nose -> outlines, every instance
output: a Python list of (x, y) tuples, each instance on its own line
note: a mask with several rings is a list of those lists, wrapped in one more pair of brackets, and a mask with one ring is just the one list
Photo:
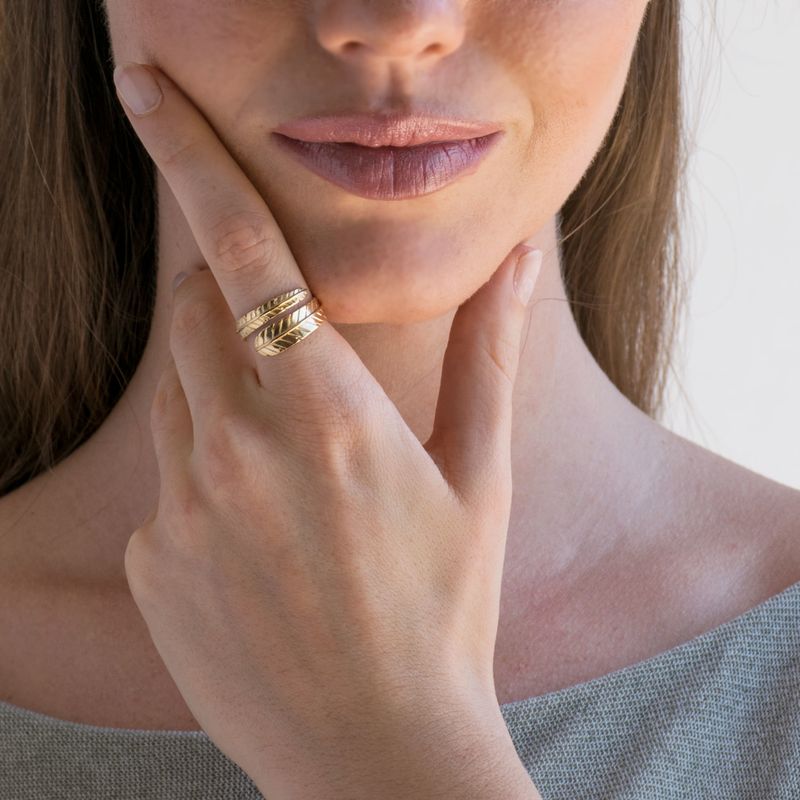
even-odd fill
[(402, 62), (409, 67), (423, 64), (427, 67), (456, 50), (462, 43), (464, 36), (464, 0), (319, 0), (316, 4), (315, 34), (320, 46), (344, 62), (359, 66), (379, 66), (383, 62)]

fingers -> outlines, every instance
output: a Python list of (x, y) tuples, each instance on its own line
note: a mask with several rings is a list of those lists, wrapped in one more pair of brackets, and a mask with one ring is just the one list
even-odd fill
[[(235, 330), (235, 320), (275, 295), (297, 288), (309, 288), (282, 234), (264, 200), (225, 147), (207, 120), (172, 80), (153, 66), (127, 65), (114, 71), (117, 89), (132, 125), (178, 200), (198, 245), (217, 281), (231, 312), (230, 324)], [(289, 390), (289, 383), (305, 380), (316, 381), (320, 373), (337, 374), (330, 350), (333, 338), (341, 338), (330, 324), (323, 323), (316, 331), (275, 357), (256, 357), (255, 362), (263, 383), (272, 385), (276, 393)], [(149, 108), (141, 116), (133, 112)]]
[(191, 417), (185, 394), (173, 359), (170, 358), (158, 382), (151, 407), (150, 424), (154, 447), (158, 463), (162, 485), (170, 484), (183, 478), (193, 447), (193, 430)]
[(211, 270), (205, 269), (187, 276), (174, 291), (172, 318), (170, 332), (170, 348), (190, 412), (195, 435), (202, 438), (206, 424), (212, 424), (222, 406), (232, 407), (243, 393), (257, 387), (258, 383), (253, 367), (253, 357), (231, 324), (229, 309)]
[[(515, 273), (522, 248), (515, 248), (486, 284), (460, 306), (454, 317), (445, 354), (433, 430), (425, 448), (439, 466), (448, 481), (463, 499), (480, 501), (500, 484), (510, 489), (510, 455), (513, 389), (518, 367), (523, 325), (527, 316), (525, 306), (515, 291)], [(541, 261), (541, 251), (535, 250), (529, 254), (527, 282), (531, 289), (537, 277)]]

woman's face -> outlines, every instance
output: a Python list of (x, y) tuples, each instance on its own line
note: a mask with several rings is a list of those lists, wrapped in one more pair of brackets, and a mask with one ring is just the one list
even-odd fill
[[(201, 110), (267, 202), (308, 281), (334, 322), (403, 322), (439, 316), (461, 303), (488, 279), (515, 244), (550, 223), (598, 151), (620, 98), (648, 0), (167, 0), (106, 0), (115, 62), (135, 61), (154, 64), (175, 80)], [(494, 121), (504, 133), (477, 166), (436, 191), (402, 199), (380, 199), (358, 195), (315, 174), (280, 146), (271, 130), (297, 117), (359, 112), (414, 113), (419, 110), (440, 116)]]

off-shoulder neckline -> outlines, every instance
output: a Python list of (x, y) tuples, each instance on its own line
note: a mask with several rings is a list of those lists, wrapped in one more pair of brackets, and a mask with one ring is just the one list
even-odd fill
[[(758, 616), (767, 612), (800, 591), (800, 580), (733, 618), (690, 639), (654, 655), (588, 680), (546, 693), (501, 704), (499, 708), (504, 717), (532, 710), (543, 704), (552, 704), (576, 694), (588, 692), (609, 682), (644, 671), (678, 655), (718, 638)], [(209, 738), (204, 730), (182, 730), (121, 728), (88, 724), (58, 718), (0, 700), (0, 714), (23, 720), (29, 725), (39, 725), (84, 735), (99, 735), (103, 737), (158, 737), (174, 739)]]

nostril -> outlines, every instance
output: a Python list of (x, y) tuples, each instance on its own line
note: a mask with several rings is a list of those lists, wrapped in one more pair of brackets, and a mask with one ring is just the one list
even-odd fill
[(422, 55), (425, 56), (439, 53), (444, 51), (444, 46), (440, 43), (433, 43), (425, 48)]

